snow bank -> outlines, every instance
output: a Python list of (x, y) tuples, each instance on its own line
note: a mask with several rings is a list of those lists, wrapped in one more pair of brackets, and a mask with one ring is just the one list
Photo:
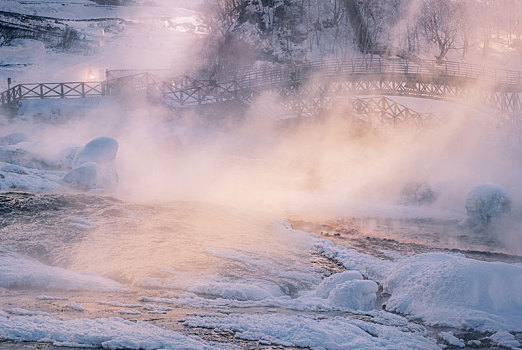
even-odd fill
[(292, 347), (308, 347), (314, 349), (346, 350), (351, 349), (386, 349), (399, 348), (399, 343), (401, 349), (440, 349), (436, 344), (435, 340), (428, 338), (422, 333), (403, 331), (398, 328), (366, 322), (349, 317), (324, 317), (316, 318), (308, 316), (293, 316), (281, 314), (266, 314), (262, 315), (236, 314), (224, 315), (209, 314), (184, 318), (184, 325), (192, 327), (214, 328), (226, 331), (234, 331), (237, 338)]
[(124, 290), (120, 284), (116, 282), (102, 277), (96, 274), (88, 272), (75, 272), (58, 267), (49, 266), (45, 265), (34, 259), (12, 252), (0, 247), (0, 287), (9, 288), (31, 288), (61, 290), (77, 290), (100, 291), (122, 291)]
[(510, 348), (517, 348), (521, 345), (512, 334), (506, 331), (499, 331), (490, 336), (489, 338), (494, 342), (500, 346)]
[(425, 253), (398, 260), (391, 274), (384, 281), (383, 285), (392, 295), (387, 304), (387, 310), (414, 315), (423, 319), (430, 324), (438, 324), (461, 328), (470, 328), (483, 331), (500, 330), (522, 330), (522, 268), (513, 265), (499, 262), (486, 262), (469, 259), (461, 255), (453, 255), (441, 253)]
[(466, 328), (482, 331), (522, 331), (522, 268), (518, 265), (499, 262), (486, 262), (469, 259), (461, 255), (442, 253), (424, 253), (398, 259), (394, 262), (381, 259), (338, 246), (329, 241), (317, 240), (317, 249), (327, 256), (334, 258), (343, 263), (346, 267), (360, 271), (370, 279), (382, 284), (385, 292), (392, 294), (385, 309), (423, 319), (427, 324), (453, 327), (461, 329)]
[(206, 349), (229, 349), (234, 347), (224, 344), (218, 344), (208, 343), (196, 337), (190, 337), (143, 322), (132, 322), (120, 318), (76, 319), (65, 319), (53, 315), (43, 316), (8, 317), (0, 312), (0, 339), (5, 339), (17, 341), (27, 341), (51, 343), (56, 346), (85, 347), (99, 347), (109, 349)]
[(468, 218), (467, 223), (475, 230), (479, 231), (483, 230), (494, 221), (500, 219), (505, 214), (511, 212), (512, 200), (507, 190), (500, 186), (492, 184), (482, 184), (472, 189), (468, 194), (465, 205)]

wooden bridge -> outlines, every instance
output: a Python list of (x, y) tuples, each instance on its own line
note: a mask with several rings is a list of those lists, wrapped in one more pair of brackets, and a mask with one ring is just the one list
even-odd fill
[[(314, 116), (324, 111), (341, 98), (352, 104), (353, 111), (366, 109), (358, 107), (370, 103), (361, 96), (405, 96), (440, 100), (447, 99), (463, 100), (477, 103), (500, 116), (502, 121), (519, 122), (522, 117), (522, 105), (519, 97), (522, 92), (522, 72), (516, 71), (492, 69), (477, 65), (455, 62), (440, 63), (432, 60), (415, 60), (375, 58), (337, 61), (325, 61), (275, 67), (263, 69), (247, 69), (217, 74), (212, 77), (189, 77), (161, 78), (149, 72), (109, 74), (106, 81), (44, 84), (20, 84), (0, 94), (0, 106), (16, 107), (20, 101), (28, 99), (93, 97), (107, 95), (125, 97), (141, 94), (175, 108), (232, 101), (250, 105), (262, 94), (272, 95), (281, 105), (284, 113), (300, 116)], [(377, 104), (373, 98), (372, 108), (393, 118), (422, 119), (422, 115), (388, 99), (383, 99)], [(353, 95), (360, 98), (345, 98)]]

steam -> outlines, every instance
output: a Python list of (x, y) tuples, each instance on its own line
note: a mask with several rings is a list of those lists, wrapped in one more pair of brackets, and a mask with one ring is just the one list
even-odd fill
[[(261, 101), (239, 112), (235, 109), (216, 109), (210, 117), (195, 109), (179, 115), (164, 106), (146, 104), (130, 110), (111, 100), (86, 111), (83, 116), (58, 125), (38, 124), (20, 121), (2, 126), (3, 133), (23, 131), (33, 140), (45, 140), (34, 149), (46, 157), (57, 157), (63, 149), (84, 144), (94, 137), (109, 136), (118, 140), (120, 147), (116, 162), (120, 185), (114, 196), (128, 200), (141, 202), (206, 201), (276, 216), (296, 214), (323, 217), (363, 215), (399, 215), (395, 210), (404, 187), (411, 183), (429, 183), (438, 193), (438, 199), (427, 209), (434, 217), (450, 211), (463, 214), (466, 195), (475, 186), (482, 183), (493, 183), (505, 187), (513, 196), (513, 220), (520, 220), (522, 192), (520, 150), (512, 145), (504, 134), (495, 130), (491, 121), (495, 118), (481, 108), (482, 100), (432, 103), (439, 117), (436, 123), (422, 130), (405, 127), (390, 131), (364, 125), (340, 104), (320, 118), (300, 121), (276, 119), (268, 106), (276, 106), (278, 101), (268, 96), (260, 96)], [(105, 58), (114, 53), (115, 62), (121, 63), (127, 68), (171, 68), (176, 75), (187, 71), (194, 60), (200, 37), (191, 35), (174, 35), (171, 42), (164, 37), (136, 30), (108, 52)], [(517, 251), (522, 253), (522, 245), (515, 230), (507, 230), (503, 236), (508, 242), (518, 241)], [(142, 52), (136, 50), (145, 40), (150, 45), (170, 49)], [(427, 100), (408, 99), (409, 103), (422, 106)]]

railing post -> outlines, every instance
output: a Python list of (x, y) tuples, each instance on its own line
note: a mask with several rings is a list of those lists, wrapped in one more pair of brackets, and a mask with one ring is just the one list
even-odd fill
[(85, 94), (85, 83), (82, 82), (81, 84), (82, 88), (82, 96), (84, 99), (86, 95)]
[(39, 84), (40, 90), (40, 98), (42, 99), (44, 98), (43, 93), (43, 84)]
[(64, 91), (64, 85), (62, 82), (60, 85), (60, 94), (61, 98), (65, 98)]

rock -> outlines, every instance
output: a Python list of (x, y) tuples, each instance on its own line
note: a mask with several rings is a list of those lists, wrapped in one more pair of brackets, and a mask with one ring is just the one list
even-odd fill
[(500, 186), (492, 184), (483, 184), (475, 187), (468, 194), (465, 206), (468, 218), (467, 223), (471, 228), (477, 231), (481, 231), (488, 227), (493, 222), (500, 219), (503, 215), (508, 213), (511, 211), (512, 203), (511, 197), (507, 190)]

